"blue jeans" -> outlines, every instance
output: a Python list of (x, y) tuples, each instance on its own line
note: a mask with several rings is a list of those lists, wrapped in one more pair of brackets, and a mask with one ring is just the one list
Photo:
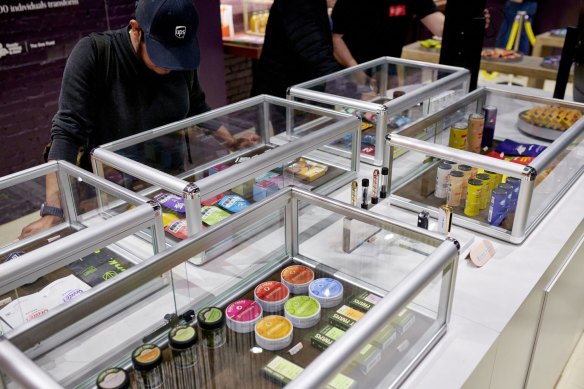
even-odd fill
[[(518, 11), (525, 11), (529, 17), (531, 23), (537, 10), (537, 3), (533, 2), (515, 3), (508, 0), (504, 7), (504, 18), (501, 25), (497, 39), (497, 47), (505, 48), (506, 47), (515, 17)], [(524, 54), (529, 55), (530, 51), (530, 44), (524, 27), (521, 32), (521, 35), (519, 47), (519, 51)]]

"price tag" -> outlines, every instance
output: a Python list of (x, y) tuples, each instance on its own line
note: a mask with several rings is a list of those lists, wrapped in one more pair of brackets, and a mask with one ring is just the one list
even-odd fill
[(492, 258), (495, 253), (495, 249), (491, 241), (482, 239), (472, 244), (470, 251), (470, 259), (473, 264), (478, 267), (482, 267), (484, 265)]

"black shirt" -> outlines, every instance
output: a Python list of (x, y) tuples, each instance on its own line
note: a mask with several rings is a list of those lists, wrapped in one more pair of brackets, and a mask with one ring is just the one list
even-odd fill
[(196, 73), (174, 71), (166, 75), (158, 75), (146, 67), (133, 48), (128, 31), (128, 27), (103, 34), (110, 42), (110, 51), (108, 85), (104, 86), (103, 72), (97, 59), (97, 47), (94, 40), (90, 37), (83, 38), (77, 43), (69, 57), (64, 71), (58, 111), (54, 117), (51, 130), (52, 145), (48, 159), (53, 160), (63, 159), (75, 164), (78, 148), (89, 143), (90, 148), (135, 134), (209, 110), (204, 94), (200, 87)]
[(400, 57), (405, 42), (406, 34), (414, 15), (421, 19), (438, 10), (432, 0), (337, 0), (332, 12), (333, 33), (342, 34), (343, 39), (355, 60), (360, 63), (385, 56)]
[(341, 65), (334, 59), (330, 24), (327, 12), (326, 0), (275, 0), (271, 8), (266, 30), (265, 39), (257, 69), (254, 75), (252, 95), (261, 94), (269, 94), (285, 98), (287, 88), (293, 85), (319, 77), (342, 69)]

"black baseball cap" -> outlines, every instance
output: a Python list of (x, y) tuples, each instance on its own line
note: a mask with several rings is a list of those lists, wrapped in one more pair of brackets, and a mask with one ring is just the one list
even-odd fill
[(136, 19), (143, 31), (147, 52), (151, 60), (156, 66), (171, 70), (193, 70), (197, 68), (200, 62), (200, 52), (196, 34), (198, 26), (198, 15), (192, 0), (139, 0), (136, 9)]

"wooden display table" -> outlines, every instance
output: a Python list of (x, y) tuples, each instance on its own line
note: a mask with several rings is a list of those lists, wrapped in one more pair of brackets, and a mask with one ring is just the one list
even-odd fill
[(551, 55), (553, 48), (563, 48), (565, 37), (555, 36), (549, 32), (545, 32), (547, 33), (540, 34), (536, 36), (536, 42), (533, 48), (532, 56), (537, 57), (543, 57)]
[[(556, 80), (557, 74), (557, 70), (548, 69), (541, 66), (542, 57), (524, 56), (521, 61), (513, 62), (499, 62), (495, 61), (481, 60), (480, 68), (487, 71), (504, 73), (524, 76), (528, 77), (528, 86), (542, 88), (544, 80)], [(439, 63), (439, 51), (426, 49), (420, 46), (417, 41), (403, 47), (402, 54), (402, 58), (434, 63)], [(569, 81), (571, 82), (573, 78), (573, 71), (571, 71)]]

